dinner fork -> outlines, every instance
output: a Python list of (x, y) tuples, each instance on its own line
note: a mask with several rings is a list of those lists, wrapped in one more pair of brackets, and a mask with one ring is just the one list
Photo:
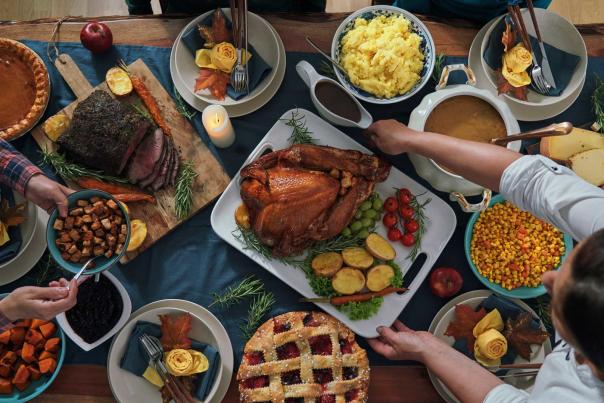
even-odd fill
[(177, 378), (173, 377), (168, 371), (163, 361), (164, 351), (160, 341), (156, 337), (145, 334), (143, 334), (139, 339), (150, 359), (153, 363), (156, 370), (164, 382), (164, 384), (177, 403), (183, 402), (188, 403), (193, 403), (194, 400)]
[[(245, 63), (245, 68), (243, 61), (243, 52), (242, 48), (243, 40), (243, 33), (247, 28), (245, 18), (243, 13), (247, 13), (247, 7), (241, 7), (241, 0), (236, 0), (231, 2), (232, 17), (234, 30), (234, 38), (236, 38), (237, 54), (237, 62), (231, 76), (230, 84), (236, 92), (242, 92), (247, 87), (247, 63)], [(247, 37), (246, 40), (246, 45), (245, 56), (247, 59)], [(236, 10), (234, 9), (233, 5), (236, 5)]]

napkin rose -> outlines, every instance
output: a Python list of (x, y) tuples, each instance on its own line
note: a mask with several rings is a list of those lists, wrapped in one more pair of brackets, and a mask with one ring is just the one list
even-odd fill
[(497, 309), (493, 309), (493, 310), (483, 317), (474, 327), (473, 332), (474, 337), (477, 337), (488, 330), (493, 329), (500, 331), (504, 330), (504, 323), (500, 313)]
[(209, 364), (207, 358), (201, 353), (194, 350), (174, 349), (164, 354), (164, 360), (167, 368), (170, 373), (175, 376), (186, 376), (207, 371)]
[(237, 60), (237, 56), (235, 47), (231, 44), (226, 42), (222, 42), (222, 43), (215, 45), (211, 51), (211, 59), (216, 68), (227, 73), (231, 72)]
[(503, 334), (495, 329), (490, 329), (478, 336), (474, 346), (474, 354), (477, 361), (485, 366), (493, 366), (500, 365), (500, 358), (506, 354), (508, 348), (507, 341)]
[(531, 83), (530, 77), (526, 70), (532, 63), (532, 57), (530, 53), (522, 44), (518, 44), (503, 55), (503, 60), (502, 73), (504, 77), (512, 86), (519, 87), (527, 85)]

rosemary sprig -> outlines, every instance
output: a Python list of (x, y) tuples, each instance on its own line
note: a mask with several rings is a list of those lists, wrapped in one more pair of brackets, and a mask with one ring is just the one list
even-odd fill
[(231, 285), (222, 293), (212, 293), (213, 301), (209, 306), (210, 307), (217, 304), (222, 308), (227, 308), (236, 303), (240, 302), (247, 297), (260, 294), (263, 290), (263, 284), (259, 279), (255, 279), (253, 276), (248, 276), (236, 285)]
[(426, 230), (425, 226), (427, 219), (425, 215), (425, 206), (431, 202), (431, 198), (426, 199), (426, 201), (422, 203), (419, 202), (417, 198), (419, 196), (413, 196), (409, 206), (414, 210), (414, 219), (418, 224), (418, 229), (415, 234), (415, 242), (407, 258), (414, 262), (421, 249), (421, 241)]
[(193, 197), (193, 184), (198, 174), (194, 169), (194, 164), (190, 161), (182, 161), (181, 166), (176, 185), (175, 196), (175, 211), (178, 219), (184, 219), (189, 215), (193, 202), (192, 195)]
[(595, 114), (595, 122), (592, 128), (597, 131), (604, 135), (604, 81), (597, 75), (595, 75), (596, 86), (592, 95), (592, 104), (593, 110)]
[(56, 153), (45, 148), (41, 150), (42, 159), (45, 164), (53, 166), (58, 175), (65, 179), (73, 180), (82, 177), (89, 177), (108, 182), (125, 183), (129, 183), (128, 179), (107, 175), (99, 170), (92, 170), (74, 163), (68, 161), (63, 155)]
[(174, 87), (173, 93), (176, 107), (177, 111), (185, 117), (190, 120), (197, 115), (197, 111), (190, 107), (183, 99), (179, 92)]
[(129, 104), (132, 109), (144, 118), (148, 120), (154, 125), (155, 125), (155, 123), (151, 115), (148, 111), (140, 102), (135, 102), (137, 103), (133, 103)]
[(319, 67), (319, 72), (324, 75), (335, 80), (337, 80), (337, 76), (336, 76), (334, 68), (332, 64), (324, 60), (322, 60)]
[(275, 298), (273, 294), (269, 292), (263, 292), (256, 296), (252, 302), (248, 311), (247, 319), (241, 324), (240, 329), (244, 338), (247, 340), (252, 336), (260, 325), (264, 317), (270, 310), (275, 303)]
[(436, 82), (438, 83), (441, 77), (443, 69), (444, 69), (446, 57), (445, 54), (441, 53), (435, 57), (435, 63), (433, 71), (431, 78)]
[(305, 116), (296, 110), (297, 111), (292, 111), (292, 117), (289, 119), (282, 119), (286, 126), (292, 127), (292, 133), (288, 139), (291, 144), (314, 144), (316, 140), (312, 137), (312, 133), (306, 125)]
[(270, 248), (259, 240), (252, 230), (238, 226), (232, 233), (235, 238), (243, 245), (244, 250), (252, 250), (268, 260), (275, 260), (287, 265), (299, 268), (303, 268), (306, 261), (297, 259), (294, 257), (274, 257)]

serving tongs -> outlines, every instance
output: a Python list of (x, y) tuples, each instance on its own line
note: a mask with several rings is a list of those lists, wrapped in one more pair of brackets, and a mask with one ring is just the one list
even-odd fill
[(377, 297), (388, 295), (394, 293), (401, 294), (407, 291), (409, 289), (402, 287), (389, 287), (377, 292), (371, 292), (349, 295), (345, 295), (333, 297), (305, 298), (299, 299), (299, 302), (329, 303), (335, 306), (343, 305), (349, 302), (361, 302), (370, 300)]
[(502, 145), (506, 145), (507, 143), (519, 140), (532, 139), (555, 136), (567, 135), (572, 131), (573, 127), (572, 123), (568, 122), (564, 122), (562, 123), (555, 123), (545, 127), (538, 129), (508, 136), (507, 137), (491, 139), (491, 144)]

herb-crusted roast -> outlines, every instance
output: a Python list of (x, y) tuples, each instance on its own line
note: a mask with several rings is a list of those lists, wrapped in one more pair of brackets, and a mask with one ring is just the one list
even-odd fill
[(58, 141), (61, 151), (65, 152), (70, 159), (77, 163), (101, 170), (110, 175), (119, 175), (123, 170), (133, 152), (145, 135), (150, 126), (148, 121), (125, 105), (114, 99), (105, 91), (97, 90), (79, 104), (74, 111), (70, 130), (60, 137)]

